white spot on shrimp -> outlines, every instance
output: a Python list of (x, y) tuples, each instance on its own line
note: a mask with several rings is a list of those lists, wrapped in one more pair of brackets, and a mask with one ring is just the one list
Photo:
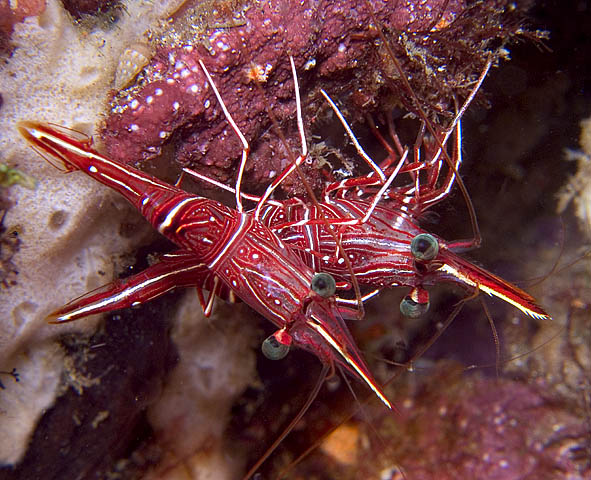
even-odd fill
[(172, 105), (174, 110), (177, 111), (180, 107), (180, 106), (179, 102), (175, 101)]
[(168, 132), (162, 131), (159, 132), (159, 137), (163, 139), (167, 138), (168, 134), (166, 133)]
[(504, 460), (500, 460), (498, 463), (501, 468), (507, 468), (509, 465), (508, 461), (503, 459)]
[(344, 261), (344, 257), (343, 259), (342, 257), (338, 259), (337, 262), (339, 264), (343, 264), (345, 260)]
[(194, 94), (196, 94), (197, 93), (199, 89), (197, 85), (195, 84), (193, 84), (189, 86), (187, 90), (189, 93), (189, 91)]
[(153, 96), (150, 95), (146, 97), (146, 102), (148, 105), (152, 104), (154, 100)]
[(207, 110), (209, 108), (211, 104), (209, 99), (207, 99), (204, 104), (204, 106)]
[(339, 43), (338, 50), (340, 53), (344, 53), (346, 50), (347, 49), (345, 44), (341, 43), (340, 45)]
[(156, 96), (160, 96), (163, 95), (163, 90), (160, 88), (156, 88), (154, 93)]
[(179, 60), (175, 64), (175, 70), (182, 70), (185, 66), (184, 62), (183, 62)]
[(167, 84), (169, 85), (173, 85), (175, 82), (173, 78), (168, 78), (166, 81)]
[(130, 107), (133, 109), (136, 109), (140, 105), (138, 100), (136, 99), (135, 99), (130, 103)]
[(181, 79), (182, 77), (183, 79), (189, 77), (191, 74), (190, 70), (186, 68), (180, 72)]
[(232, 286), (236, 288), (237, 287), (237, 283), (236, 280), (232, 280), (231, 282)]
[(277, 174), (278, 173), (274, 170), (270, 170), (269, 173), (269, 179), (270, 179), (274, 178)]
[(98, 171), (96, 167), (92, 165), (90, 166), (89, 166), (88, 170), (92, 173), (97, 173)]
[(137, 132), (139, 130), (139, 126), (136, 124), (132, 124), (129, 126), (129, 130), (135, 132)]
[(260, 255), (256, 253), (253, 253), (252, 255), (252, 259), (254, 260), (258, 260), (260, 257)]
[(149, 197), (145, 197), (142, 201), (141, 204), (142, 202), (142, 206), (145, 206), (149, 201)]
[(275, 305), (280, 306), (278, 305), (282, 305), (281, 304), (280, 300), (276, 299), (274, 299), (274, 301)]

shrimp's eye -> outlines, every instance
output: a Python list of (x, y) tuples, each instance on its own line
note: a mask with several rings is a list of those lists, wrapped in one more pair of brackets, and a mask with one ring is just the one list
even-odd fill
[(402, 314), (406, 317), (411, 318), (417, 318), (421, 316), (427, 312), (429, 308), (430, 304), (428, 299), (426, 303), (420, 303), (415, 300), (408, 295), (400, 302), (400, 310)]
[(412, 239), (411, 246), (411, 252), (415, 259), (420, 262), (427, 262), (433, 260), (438, 255), (439, 247), (437, 239), (432, 235), (424, 233), (416, 236)]
[(275, 335), (271, 335), (263, 341), (261, 349), (263, 353), (268, 359), (273, 360), (279, 360), (284, 358), (288, 353), (290, 348), (289, 345), (283, 344), (278, 341)]
[(311, 283), (311, 290), (317, 294), (324, 298), (328, 298), (334, 295), (336, 291), (336, 283), (332, 275), (325, 273), (316, 273), (313, 277)]
[(421, 286), (415, 286), (403, 299), (400, 304), (400, 310), (403, 315), (410, 318), (417, 318), (419, 317), (428, 311), (430, 304), (428, 291)]

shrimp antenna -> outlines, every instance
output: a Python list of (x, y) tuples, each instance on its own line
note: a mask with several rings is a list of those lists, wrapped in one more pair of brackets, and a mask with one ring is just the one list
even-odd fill
[(308, 396), (306, 401), (298, 413), (290, 422), (280, 435), (275, 440), (273, 443), (249, 470), (243, 478), (243, 480), (247, 480), (253, 476), (261, 465), (263, 464), (292, 430), (308, 410), (311, 405), (316, 398), (329, 372), (330, 366), (325, 363), (313, 389)]
[[(412, 357), (407, 363), (407, 371), (414, 371), (414, 362), (425, 354), (425, 353), (440, 337), (451, 324), (466, 303), (476, 297), (479, 294), (477, 293), (468, 297), (461, 299), (454, 307), (441, 327), (437, 331)], [(284, 478), (287, 471), (299, 463), (319, 447), (325, 439), (341, 425), (345, 423), (355, 416), (361, 407), (357, 407), (350, 410), (348, 414), (341, 420), (341, 422), (330, 429), (319, 438), (314, 444), (309, 447), (281, 471), (278, 478)], [(397, 370), (392, 376), (384, 385), (388, 385), (397, 378), (401, 374), (402, 370)], [(362, 405), (368, 402), (374, 395), (370, 395), (362, 401)], [(402, 467), (398, 466), (404, 479), (407, 478)]]
[[(263, 103), (276, 132), (288, 154), (290, 161), (306, 189), (308, 195), (317, 210), (320, 214), (326, 229), (333, 238), (351, 276), (351, 283), (353, 287), (357, 301), (358, 317), (361, 319), (364, 315), (364, 307), (360, 287), (353, 270), (351, 262), (342, 245), (339, 237), (324, 214), (324, 211), (305, 176), (301, 170), (300, 165), (305, 155), (303, 155), (296, 159), (291, 149), (267, 100), (260, 82), (257, 81), (256, 84), (260, 91)], [(292, 55), (289, 56), (293, 75), (296, 95), (296, 107), (298, 123), (298, 128), (303, 146), (303, 152), (307, 153), (301, 109), (301, 104), (299, 90), (299, 84), (297, 78), (297, 73)]]
[[(474, 238), (471, 243), (474, 247), (480, 246), (482, 239), (475, 210), (467, 189), (444, 146), (444, 145), (427, 116), (416, 93), (411, 86), (405, 73), (392, 48), (390, 43), (386, 38), (383, 32), (383, 26), (378, 20), (372, 7), (369, 0), (365, 0), (371, 18), (375, 25), (379, 36), (388, 53), (389, 56), (397, 71), (399, 76), (412, 99), (421, 119), (426, 125), (428, 130), (435, 139), (445, 158), (447, 165), (454, 173), (459, 187), (465, 200), (469, 214), (473, 232)], [(456, 116), (452, 124), (451, 131), (460, 117), (465, 111), (472, 100), (485, 77), (492, 63), (492, 58), (490, 53), (486, 65), (477, 82), (476, 87), (470, 95)]]

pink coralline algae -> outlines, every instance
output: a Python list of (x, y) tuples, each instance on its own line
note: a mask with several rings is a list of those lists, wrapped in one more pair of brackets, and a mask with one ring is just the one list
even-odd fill
[[(367, 448), (372, 451), (360, 452), (360, 458), (373, 457), (371, 465), (360, 459), (360, 468), (370, 470), (364, 478), (378, 478), (376, 471), (382, 474), (382, 478), (400, 478), (396, 473), (401, 466), (408, 477), (414, 480), (442, 480), (462, 478), (495, 480), (580, 479), (589, 478), (586, 463), (578, 454), (584, 448), (588, 434), (581, 412), (550, 394), (542, 386), (528, 385), (508, 380), (483, 379), (463, 380), (449, 372), (434, 380), (411, 399), (400, 403), (402, 418), (382, 415), (374, 424), (381, 436)], [(384, 474), (391, 468), (391, 477)]]
[[(194, 13), (195, 9), (186, 5), (170, 22), (169, 30), (151, 36), (152, 59), (130, 87), (115, 93), (102, 135), (108, 154), (117, 160), (133, 164), (166, 153), (182, 165), (190, 165), (225, 182), (232, 178), (241, 147), (238, 139), (227, 123), (198, 63), (201, 58), (211, 74), (227, 106), (252, 148), (249, 166), (254, 184), (265, 184), (288, 163), (285, 147), (275, 137), (266, 107), (268, 103), (285, 131), (294, 152), (299, 151), (294, 122), (284, 122), (295, 114), (295, 98), (288, 56), (293, 55), (304, 95), (305, 121), (308, 131), (318, 113), (327, 107), (318, 94), (321, 87), (340, 100), (350, 99), (358, 113), (379, 107), (378, 92), (385, 91), (392, 95), (397, 76), (377, 35), (366, 0), (327, 0), (315, 1), (273, 0), (253, 4), (228, 13), (229, 5), (212, 1), (208, 15)], [(446, 44), (431, 37), (449, 30), (454, 35), (460, 34), (454, 20), (465, 8), (462, 1), (433, 0), (418, 2), (394, 2), (375, 0), (370, 3), (376, 17), (388, 32), (426, 32), (422, 40), (439, 49)], [(439, 60), (431, 53), (431, 62), (447, 62), (442, 70), (449, 75), (461, 70), (464, 83), (479, 70), (483, 56), (483, 40), (479, 39), (470, 46), (467, 38), (463, 47), (464, 56), (441, 51)], [(407, 65), (421, 51), (416, 43), (415, 53), (406, 58)], [(437, 108), (445, 110), (450, 97), (445, 101), (441, 99)], [(433, 70), (428, 64), (417, 67), (424, 72)], [(503, 30), (496, 27), (496, 36)]]

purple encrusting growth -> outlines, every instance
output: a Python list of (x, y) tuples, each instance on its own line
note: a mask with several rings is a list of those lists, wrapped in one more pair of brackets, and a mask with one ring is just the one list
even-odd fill
[[(419, 415), (413, 411), (414, 422), (423, 425), (425, 435), (419, 441), (431, 443), (431, 447), (445, 453), (441, 457), (447, 465), (447, 476), (437, 467), (437, 478), (499, 478), (541, 478), (553, 471), (557, 478), (577, 478), (570, 476), (579, 471), (573, 451), (585, 434), (585, 428), (564, 403), (561, 408), (550, 395), (545, 396), (543, 388), (506, 380), (480, 379), (458, 385), (458, 389), (450, 389)], [(434, 473), (433, 466), (424, 465), (417, 470)], [(435, 478), (430, 474), (423, 477), (419, 475), (413, 478)]]
[[(363, 1), (352, 2), (345, 0), (318, 2), (274, 1), (251, 7), (244, 14), (243, 24), (234, 27), (208, 29), (203, 38), (197, 38), (182, 45), (159, 47), (147, 69), (142, 88), (137, 93), (117, 98), (103, 134), (109, 154), (118, 160), (133, 162), (159, 153), (162, 145), (174, 134), (175, 160), (184, 165), (200, 162), (223, 170), (231, 167), (240, 151), (240, 144), (234, 132), (229, 128), (198, 64), (201, 58), (216, 82), (223, 98), (248, 141), (258, 138), (269, 123), (264, 101), (256, 84), (256, 76), (263, 86), (264, 95), (280, 120), (295, 112), (295, 99), (287, 55), (293, 55), (303, 83), (306, 76), (305, 71), (313, 68), (322, 78), (352, 69), (366, 61), (372, 46), (368, 39), (369, 14)], [(379, 18), (400, 29), (410, 28), (409, 8), (393, 7), (393, 2), (384, 5), (380, 1), (375, 7)], [(416, 29), (428, 27), (433, 16), (425, 16), (426, 10), (413, 23)], [(267, 178), (282, 165), (268, 166)], [(362, 36), (354, 40), (353, 34)]]
[[(524, 480), (543, 479), (586, 479), (585, 459), (577, 457), (578, 450), (588, 434), (587, 428), (573, 408), (548, 392), (544, 385), (526, 385), (516, 381), (474, 377), (467, 379), (448, 363), (440, 366), (441, 372), (428, 378), (426, 383), (407, 399), (398, 402), (401, 418), (377, 410), (371, 426), (380, 434), (358, 450), (359, 478), (402, 478), (396, 474), (402, 467), (407, 477), (416, 480), (447, 480), (462, 478), (495, 480), (518, 479)], [(392, 477), (385, 475), (391, 469)]]
[[(323, 0), (318, 2), (285, 0), (272, 0), (221, 15), (229, 6), (221, 2), (213, 2), (207, 20), (189, 8), (172, 19), (170, 30), (152, 37), (154, 56), (131, 87), (115, 94), (102, 134), (109, 155), (117, 160), (133, 163), (159, 155), (166, 143), (168, 153), (180, 164), (205, 167), (205, 173), (226, 182), (232, 179), (241, 145), (225, 119), (198, 63), (202, 59), (217, 85), (226, 104), (252, 148), (249, 167), (254, 169), (253, 183), (264, 185), (289, 162), (284, 147), (274, 134), (265, 136), (258, 146), (257, 142), (272, 126), (264, 104), (269, 104), (293, 143), (291, 149), (299, 151), (294, 125), (281, 122), (295, 115), (295, 98), (288, 54), (294, 57), (304, 97), (305, 121), (308, 130), (319, 110), (327, 108), (317, 92), (323, 88), (336, 98), (355, 108), (349, 117), (355, 119), (371, 109), (384, 108), (383, 93), (399, 98), (393, 102), (409, 105), (408, 97), (402, 101), (396, 87), (398, 76), (373, 26), (367, 4), (364, 0)], [(438, 102), (427, 101), (427, 106), (433, 105), (432, 115), (451, 109), (449, 92), (465, 92), (469, 79), (478, 74), (486, 54), (484, 47), (494, 38), (507, 39), (511, 34), (499, 27), (483, 41), (488, 22), (480, 20), (472, 38), (466, 37), (460, 49), (451, 38), (446, 42), (441, 41), (440, 35), (459, 36), (467, 28), (464, 20), (502, 9), (488, 5), (489, 10), (467, 9), (461, 1), (430, 0), (423, 2), (371, 2), (375, 16), (394, 40), (403, 38), (406, 52), (399, 47), (404, 66), (418, 83), (435, 74), (448, 76), (435, 82), (444, 93)], [(187, 25), (195, 25), (195, 31), (186, 33)], [(401, 38), (391, 32), (405, 32)], [(453, 22), (461, 14), (462, 23)]]

